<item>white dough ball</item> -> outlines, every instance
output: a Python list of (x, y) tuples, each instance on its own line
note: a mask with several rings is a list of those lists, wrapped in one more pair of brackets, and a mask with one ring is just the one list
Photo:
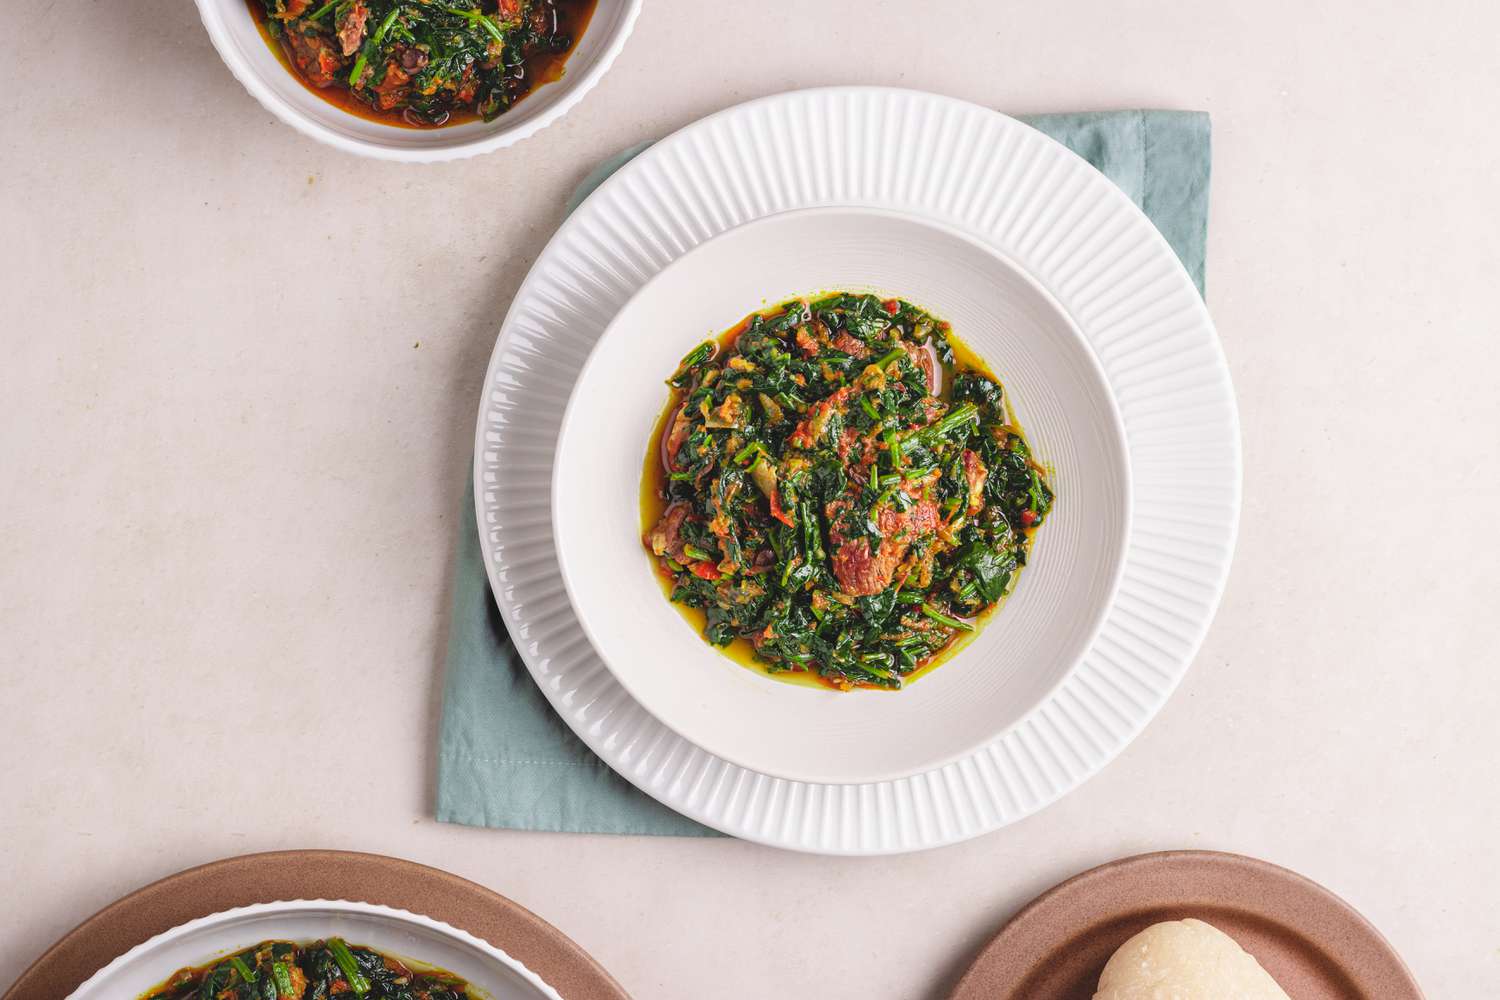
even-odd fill
[(1201, 920), (1188, 919), (1158, 923), (1130, 938), (1112, 956), (1101, 975), (1094, 1000), (1290, 1000), (1287, 994), (1234, 939)]

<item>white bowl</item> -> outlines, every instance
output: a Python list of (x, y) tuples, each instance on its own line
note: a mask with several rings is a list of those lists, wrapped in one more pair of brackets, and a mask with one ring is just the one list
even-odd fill
[(249, 905), (193, 920), (149, 939), (105, 966), (70, 995), (69, 1000), (119, 1000), (137, 997), (165, 980), (179, 969), (211, 963), (237, 950), (271, 939), (305, 942), (337, 936), (356, 944), (454, 973), (496, 1000), (561, 1000), (557, 992), (534, 973), (500, 949), (461, 930), (431, 918), (375, 904), (348, 901), (300, 900)]
[(409, 129), (389, 125), (352, 115), (312, 92), (268, 47), (243, 0), (197, 0), (200, 16), (217, 51), (236, 78), (269, 111), (303, 134), (351, 153), (385, 159), (412, 162), (432, 162), (459, 159), (511, 145), (551, 124), (575, 105), (604, 75), (625, 44), (640, 10), (641, 0), (599, 0), (591, 21), (569, 55), (562, 79), (541, 86), (492, 122), (472, 122), (435, 129)]
[[(776, 777), (820, 783), (861, 783), (894, 779), (935, 768), (991, 743), (1045, 699), (1072, 671), (1097, 633), (1120, 578), (1129, 527), (1129, 472), (1122, 422), (1096, 357), (1068, 316), (1039, 285), (995, 249), (953, 228), (902, 214), (869, 208), (820, 208), (776, 214), (730, 230), (680, 257), (642, 287), (604, 331), (575, 385), (559, 434), (553, 482), (553, 520), (559, 564), (574, 610), (600, 656), (636, 700), (685, 739), (737, 765)], [(668, 392), (662, 382), (690, 348), (749, 314), (797, 294), (846, 289), (900, 296), (951, 322), (955, 333), (989, 363), (1002, 382), (1038, 459), (1050, 466), (1057, 499), (1010, 598), (962, 652), (902, 691), (837, 692), (781, 682), (738, 664), (711, 647), (664, 597), (640, 538), (638, 499), (643, 458)]]

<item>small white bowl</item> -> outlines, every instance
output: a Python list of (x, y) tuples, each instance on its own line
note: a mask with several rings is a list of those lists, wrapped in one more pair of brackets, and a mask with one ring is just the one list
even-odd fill
[[(681, 256), (642, 288), (601, 335), (574, 388), (559, 435), (553, 482), (553, 524), (560, 567), (573, 608), (599, 655), (641, 705), (687, 740), (743, 768), (790, 780), (843, 784), (885, 781), (934, 769), (993, 742), (1050, 694), (1075, 667), (1095, 637), (1119, 583), (1130, 520), (1129, 466), (1120, 416), (1096, 357), (1061, 306), (1023, 271), (990, 246), (940, 222), (868, 208), (823, 208), (776, 214), (731, 230)], [(905, 298), (945, 320), (998, 374), (1037, 458), (1052, 467), (1056, 504), (1036, 536), (1030, 560), (1008, 600), (960, 653), (904, 690), (838, 692), (779, 682), (728, 659), (704, 640), (663, 594), (640, 540), (638, 497), (643, 459), (668, 392), (663, 382), (690, 348), (753, 312), (795, 295), (856, 289)]]
[(337, 936), (388, 954), (452, 972), (496, 1000), (561, 1000), (558, 993), (530, 970), (498, 948), (446, 923), (402, 910), (356, 901), (296, 900), (244, 906), (187, 922), (141, 943), (102, 968), (70, 995), (69, 1000), (119, 1000), (137, 997), (164, 981), (179, 969), (211, 963), (231, 953), (268, 939), (307, 942)]
[(490, 122), (470, 122), (442, 128), (409, 130), (352, 115), (312, 92), (268, 47), (244, 0), (197, 0), (201, 19), (217, 51), (236, 78), (266, 109), (303, 134), (348, 152), (377, 158), (410, 162), (435, 162), (464, 158), (508, 146), (534, 134), (564, 115), (598, 82), (621, 51), (639, 13), (642, 0), (599, 0), (591, 21), (569, 54), (563, 78), (541, 86), (510, 110)]

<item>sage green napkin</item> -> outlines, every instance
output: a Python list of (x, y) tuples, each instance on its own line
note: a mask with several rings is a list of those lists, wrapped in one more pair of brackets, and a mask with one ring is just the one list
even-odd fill
[[(631, 834), (714, 835), (711, 831), (643, 794), (599, 760), (549, 707), (510, 641), (489, 590), (475, 522), (471, 482), (461, 511), (438, 757), (436, 816), (441, 821), (512, 829)], [(1064, 144), (1094, 165), (1137, 203), (1168, 240), (1202, 293), (1210, 169), (1210, 125), (1206, 113), (1161, 111), (1120, 111), (1029, 116), (1022, 120)], [(570, 212), (614, 171), (650, 144), (644, 142), (601, 164), (580, 186), (567, 205)]]

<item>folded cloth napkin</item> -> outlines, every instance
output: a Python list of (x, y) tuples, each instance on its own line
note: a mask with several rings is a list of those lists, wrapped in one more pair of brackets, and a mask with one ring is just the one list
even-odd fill
[[(642, 793), (598, 759), (551, 709), (513, 647), (491, 595), (479, 546), (471, 481), (460, 514), (438, 759), (436, 816), (440, 821), (514, 829), (627, 834), (714, 835), (711, 831)], [(1206, 113), (1163, 111), (1120, 111), (1024, 117), (1025, 122), (1064, 144), (1094, 165), (1137, 203), (1168, 240), (1202, 293), (1210, 168), (1210, 125)], [(607, 177), (651, 143), (645, 143), (622, 152), (600, 166), (581, 184), (567, 205), (570, 212)]]

